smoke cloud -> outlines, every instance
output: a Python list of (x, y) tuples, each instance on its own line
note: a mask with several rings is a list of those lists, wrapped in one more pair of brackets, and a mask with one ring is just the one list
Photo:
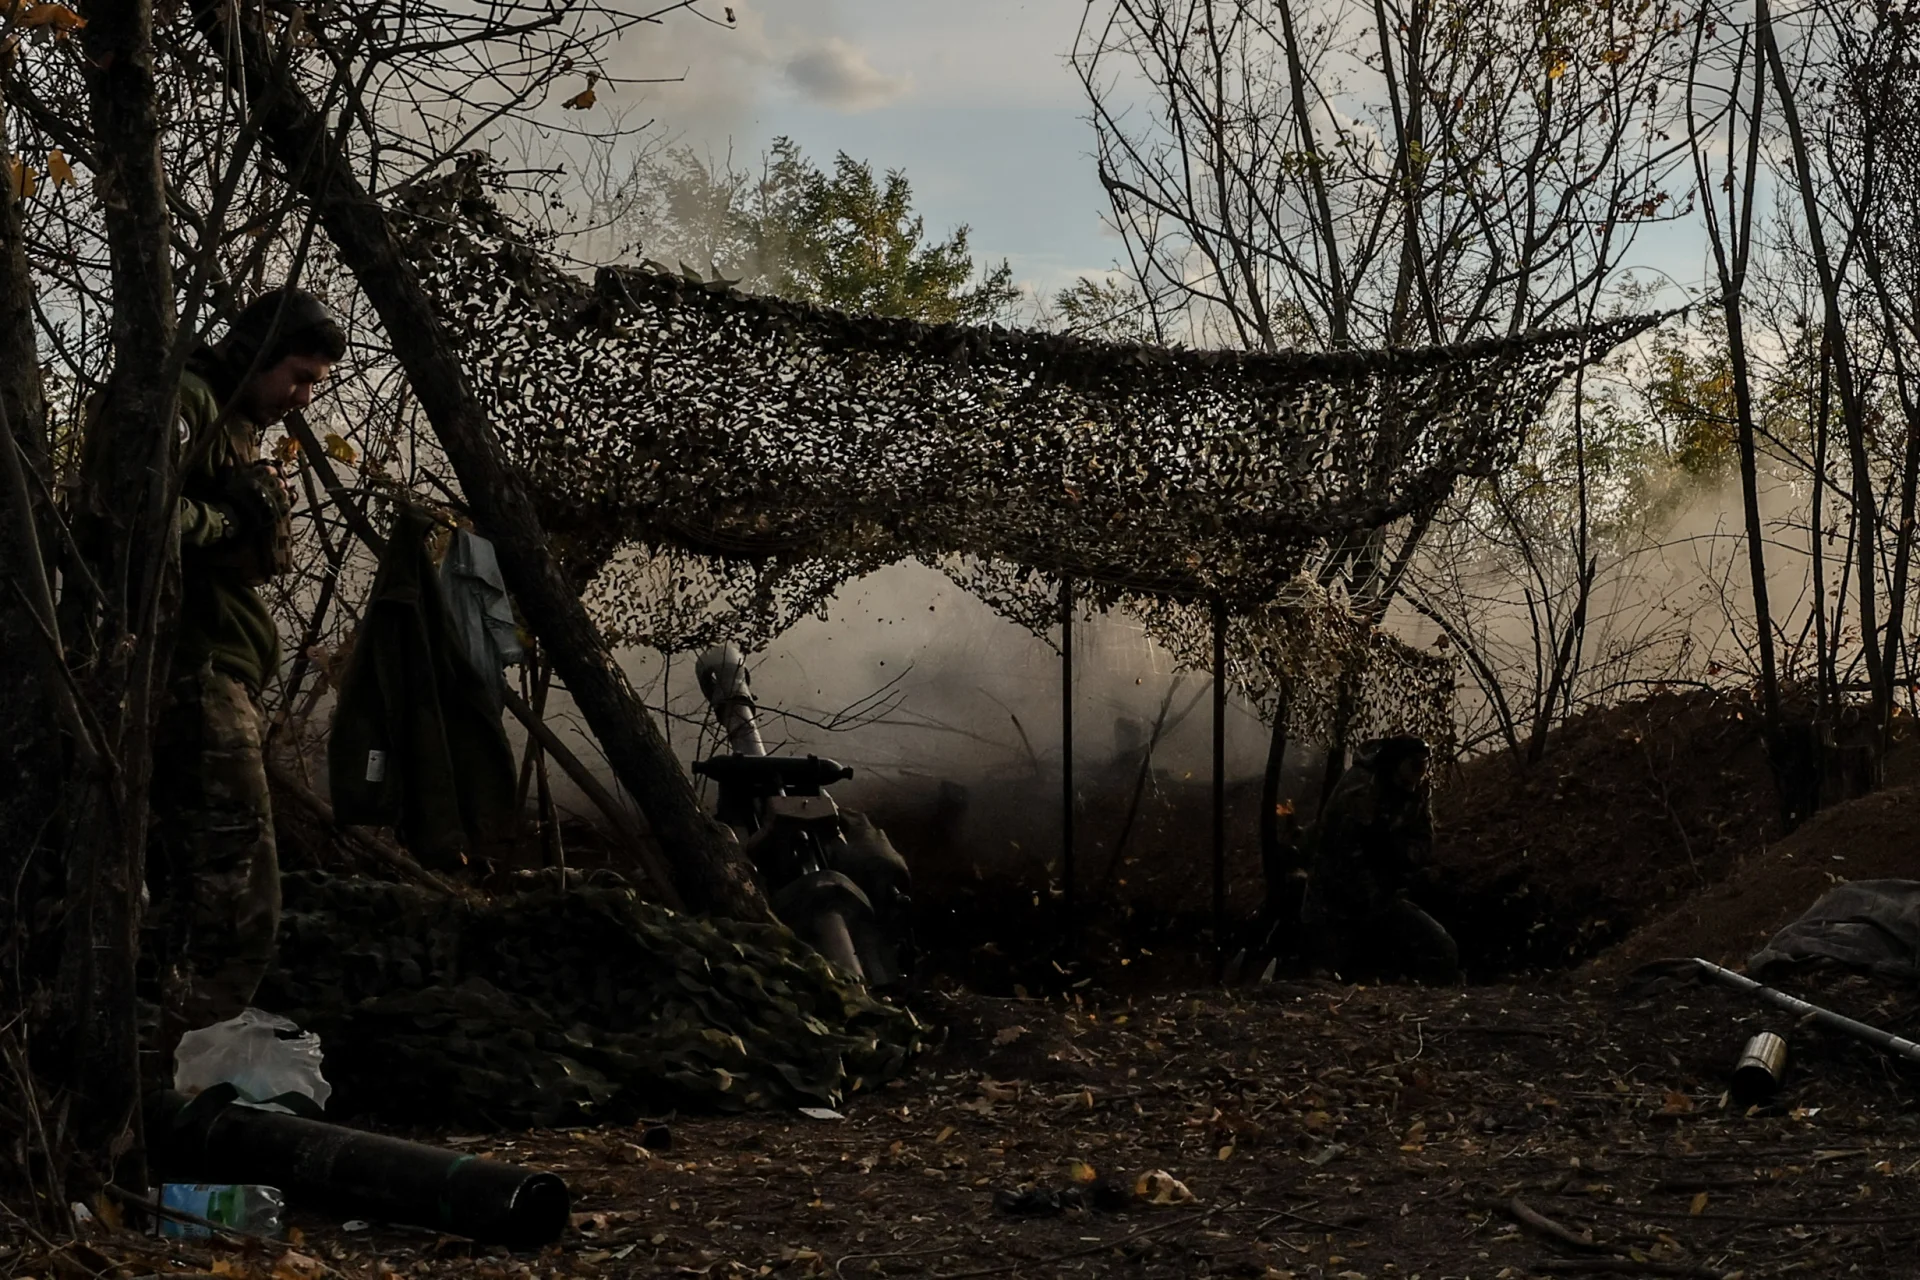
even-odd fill
[(911, 77), (885, 75), (873, 67), (864, 51), (837, 36), (822, 42), (788, 60), (784, 68), (785, 79), (808, 99), (844, 112), (865, 111), (889, 104), (904, 95), (911, 85)]

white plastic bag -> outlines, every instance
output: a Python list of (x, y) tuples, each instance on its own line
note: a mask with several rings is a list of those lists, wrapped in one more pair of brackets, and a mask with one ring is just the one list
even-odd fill
[(286, 1093), (301, 1093), (323, 1107), (333, 1090), (321, 1073), (322, 1055), (318, 1036), (279, 1016), (249, 1007), (236, 1018), (184, 1034), (175, 1052), (174, 1087), (190, 1095), (222, 1083), (232, 1083), (243, 1101), (259, 1103)]

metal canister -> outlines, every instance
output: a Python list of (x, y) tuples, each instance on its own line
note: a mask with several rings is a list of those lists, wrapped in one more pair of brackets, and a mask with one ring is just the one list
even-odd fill
[(1773, 1032), (1762, 1032), (1752, 1037), (1746, 1044), (1734, 1069), (1731, 1090), (1734, 1101), (1742, 1106), (1751, 1106), (1767, 1102), (1777, 1090), (1783, 1077), (1786, 1058), (1786, 1041)]

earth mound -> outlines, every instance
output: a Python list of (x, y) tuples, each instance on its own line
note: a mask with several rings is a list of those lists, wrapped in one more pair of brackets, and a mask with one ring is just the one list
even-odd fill
[(1601, 981), (1617, 980), (1650, 961), (1681, 956), (1697, 956), (1736, 967), (1777, 931), (1799, 916), (1834, 884), (1846, 880), (1920, 877), (1920, 783), (1908, 783), (1846, 802), (1820, 812), (1786, 838), (1763, 849), (1755, 848), (1725, 877), (1673, 907), (1620, 944), (1583, 967), (1576, 976)]
[(1695, 690), (1665, 693), (1582, 713), (1551, 733), (1541, 761), (1525, 766), (1508, 751), (1472, 758), (1435, 781), (1436, 866), (1419, 899), (1455, 932), (1467, 969), (1476, 976), (1569, 967), (1592, 957), (1680, 902), (1717, 883), (1782, 835), (1778, 806), (1753, 704), (1742, 695)]

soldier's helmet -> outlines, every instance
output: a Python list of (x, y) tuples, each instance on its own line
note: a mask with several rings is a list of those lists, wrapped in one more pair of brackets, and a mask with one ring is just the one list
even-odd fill
[(1356, 762), (1365, 764), (1377, 779), (1386, 780), (1402, 787), (1413, 785), (1400, 779), (1401, 767), (1416, 761), (1423, 769), (1432, 754), (1429, 746), (1422, 738), (1412, 735), (1398, 735), (1368, 742), (1356, 756)]

